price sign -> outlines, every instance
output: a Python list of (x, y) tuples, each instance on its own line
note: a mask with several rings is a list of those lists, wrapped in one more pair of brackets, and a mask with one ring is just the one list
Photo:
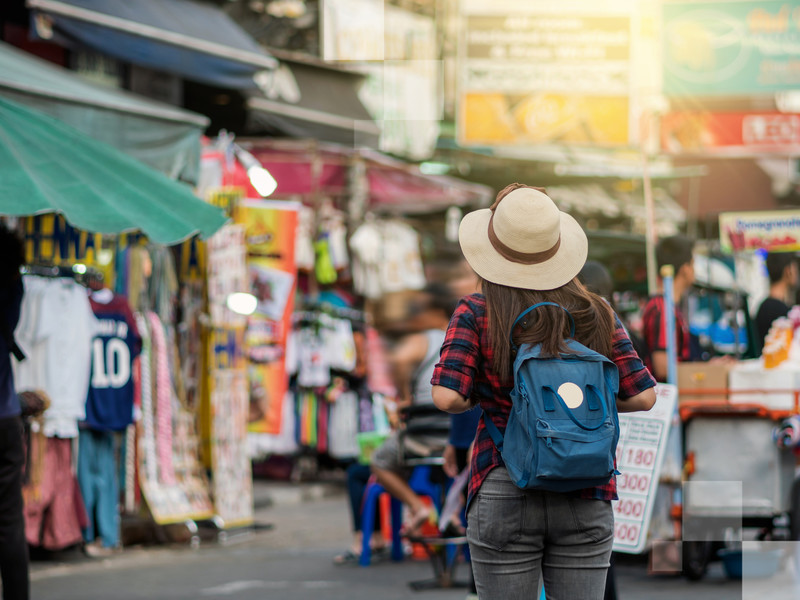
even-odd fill
[(616, 477), (619, 500), (614, 502), (615, 530), (614, 551), (637, 554), (644, 550), (668, 436), (674, 413), (677, 397), (677, 387), (658, 383), (656, 404), (651, 411), (620, 414), (620, 438), (617, 449), (617, 469), (622, 473)]

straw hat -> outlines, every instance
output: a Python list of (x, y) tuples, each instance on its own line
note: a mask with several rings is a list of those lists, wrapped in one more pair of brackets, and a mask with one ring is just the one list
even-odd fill
[(573, 217), (559, 210), (543, 189), (526, 186), (517, 183), (507, 187), (499, 193), (493, 207), (471, 212), (463, 218), (459, 231), (459, 241), (465, 258), (478, 275), (491, 282), (511, 287), (538, 290), (549, 290), (561, 287), (577, 276), (586, 260), (588, 249), (587, 236)]

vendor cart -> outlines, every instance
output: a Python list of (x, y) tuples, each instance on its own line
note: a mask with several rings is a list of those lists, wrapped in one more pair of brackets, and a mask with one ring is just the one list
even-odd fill
[[(693, 399), (680, 403), (679, 412), (683, 426), (685, 459), (682, 513), (683, 569), (688, 579), (699, 579), (705, 574), (707, 566), (725, 540), (742, 539), (745, 529), (752, 530), (750, 538), (765, 540), (800, 539), (800, 492), (795, 475), (795, 453), (790, 449), (778, 447), (772, 434), (788, 416), (800, 413), (800, 390), (728, 389), (704, 390), (682, 389), (679, 394)], [(793, 397), (793, 407), (774, 408), (772, 399), (785, 396)]]

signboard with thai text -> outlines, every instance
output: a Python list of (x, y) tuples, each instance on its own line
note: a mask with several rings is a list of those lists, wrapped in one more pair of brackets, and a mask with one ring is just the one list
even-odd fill
[(505, 5), (491, 0), (465, 0), (462, 4), (462, 29), (464, 33), (460, 45), (460, 84), (458, 97), (457, 134), (461, 145), (582, 144), (605, 145), (626, 145), (629, 141), (629, 100), (631, 81), (631, 15), (626, 11), (609, 12), (595, 4), (559, 7), (539, 0), (516, 4), (513, 13)]

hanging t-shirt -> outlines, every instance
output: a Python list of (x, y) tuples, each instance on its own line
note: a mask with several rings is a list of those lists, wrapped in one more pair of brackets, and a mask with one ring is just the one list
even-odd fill
[(44, 415), (44, 433), (49, 437), (71, 438), (78, 436), (78, 421), (84, 419), (91, 367), (92, 341), (97, 332), (98, 323), (92, 311), (86, 289), (69, 279), (48, 279), (26, 276), (22, 314), (17, 332), (20, 345), (29, 358), (15, 367), (15, 383), (18, 391), (29, 389), (42, 389), (49, 395), (51, 403)]
[(119, 295), (114, 295), (107, 304), (91, 299), (91, 307), (100, 324), (99, 333), (94, 339), (92, 345), (92, 362), (90, 386), (86, 403), (86, 425), (94, 429), (114, 431), (124, 430), (133, 420), (133, 388), (132, 365), (134, 358), (141, 352), (141, 339), (131, 310), (126, 299)]

